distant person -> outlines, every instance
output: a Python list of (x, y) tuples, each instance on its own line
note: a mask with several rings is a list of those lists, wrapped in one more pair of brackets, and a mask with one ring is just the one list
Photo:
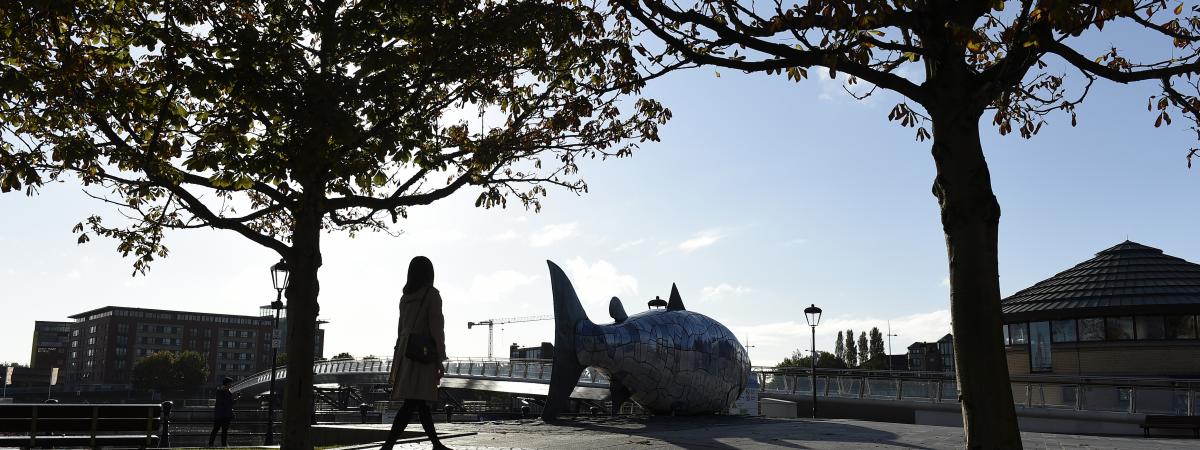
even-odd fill
[(226, 376), (222, 381), (222, 386), (218, 388), (215, 394), (215, 404), (213, 416), (214, 423), (208, 444), (212, 448), (219, 429), (221, 433), (221, 446), (228, 446), (227, 440), (228, 430), (234, 416), (233, 406), (235, 401), (240, 398), (240, 394), (235, 395), (230, 390), (234, 380)]
[(392, 387), (392, 400), (403, 400), (403, 405), (396, 415), (390, 433), (380, 450), (391, 450), (407, 426), (413, 412), (417, 412), (421, 423), (435, 450), (449, 450), (440, 441), (435, 429), (430, 404), (438, 399), (438, 385), (444, 373), (442, 362), (446, 360), (444, 322), (440, 292), (433, 287), (434, 271), (431, 261), (423, 256), (416, 256), (410, 263), (407, 282), (403, 289), (399, 307), (400, 312), (397, 338), (389, 382)]

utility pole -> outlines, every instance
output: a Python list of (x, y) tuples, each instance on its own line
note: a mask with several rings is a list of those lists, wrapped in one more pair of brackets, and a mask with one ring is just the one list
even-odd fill
[(893, 370), (892, 363), (892, 342), (891, 338), (899, 334), (893, 334), (890, 328), (890, 320), (888, 320), (887, 323), (888, 350), (888, 355), (887, 359), (888, 367), (888, 371)]

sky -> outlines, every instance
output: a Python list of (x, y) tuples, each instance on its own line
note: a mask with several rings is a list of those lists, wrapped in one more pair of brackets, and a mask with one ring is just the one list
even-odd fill
[[(396, 228), (403, 234), (325, 235), (321, 272), (320, 318), (327, 320), (325, 354), (390, 355), (396, 336), (398, 301), (408, 261), (418, 254), (432, 258), (444, 302), (448, 353), (455, 358), (487, 355), (487, 329), (466, 329), (467, 321), (552, 313), (547, 259), (566, 269), (593, 321), (606, 322), (608, 298), (618, 296), (631, 314), (677, 283), (686, 307), (724, 323), (748, 346), (754, 365), (771, 365), (811, 343), (802, 310), (813, 303), (825, 310), (815, 338), (818, 350), (831, 351), (837, 331), (892, 327), (894, 354), (916, 341), (934, 341), (950, 331), (946, 251), (936, 201), (931, 192), (934, 168), (928, 142), (914, 141), (914, 132), (885, 119), (898, 97), (884, 94), (859, 102), (843, 92), (841, 80), (819, 75), (799, 84), (774, 76), (704, 68), (671, 74), (653, 82), (643, 93), (664, 103), (674, 114), (657, 143), (647, 143), (630, 158), (584, 163), (581, 171), (591, 190), (581, 196), (552, 188), (540, 214), (517, 207), (488, 210), (473, 207), (477, 191), (465, 191), (429, 206), (413, 208)], [(1180, 121), (1158, 130), (1145, 106), (1154, 84), (1117, 85), (1099, 81), (1073, 129), (1069, 117), (1055, 115), (1033, 140), (998, 135), (984, 119), (984, 145), (1002, 212), (999, 247), (1001, 292), (1004, 297), (1091, 257), (1127, 238), (1198, 263), (1196, 194), (1200, 193), (1200, 168), (1189, 170), (1184, 157), (1196, 138)], [(148, 275), (132, 277), (132, 261), (117, 254), (115, 242), (101, 238), (77, 246), (70, 228), (92, 213), (112, 216), (114, 210), (83, 195), (78, 185), (59, 182), (31, 198), (15, 192), (0, 197), (0, 361), (28, 362), (34, 320), (66, 320), (69, 315), (108, 305), (250, 315), (275, 298), (268, 269), (279, 257), (229, 231), (178, 230), (168, 235), (169, 257), (154, 262)], [(528, 347), (553, 338), (551, 321), (496, 326), (496, 353), (503, 356), (512, 342)]]

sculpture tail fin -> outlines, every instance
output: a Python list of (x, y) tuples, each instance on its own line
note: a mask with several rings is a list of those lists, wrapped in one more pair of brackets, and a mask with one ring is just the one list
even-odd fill
[(542, 416), (544, 420), (550, 421), (555, 419), (560, 411), (566, 408), (571, 394), (575, 388), (581, 374), (585, 367), (577, 358), (576, 330), (580, 322), (591, 324), (569, 279), (563, 270), (553, 262), (547, 261), (549, 268), (552, 288), (555, 323), (555, 346), (553, 366), (547, 400)]

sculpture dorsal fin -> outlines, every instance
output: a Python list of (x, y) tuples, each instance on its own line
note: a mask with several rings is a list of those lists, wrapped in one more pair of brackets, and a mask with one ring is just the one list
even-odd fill
[(668, 301), (667, 310), (685, 310), (685, 308), (678, 290), (675, 284), (673, 282), (671, 293)]
[(610, 316), (614, 321), (616, 323), (623, 323), (628, 317), (622, 303), (619, 298), (615, 296), (611, 298), (609, 306), (609, 312)]

